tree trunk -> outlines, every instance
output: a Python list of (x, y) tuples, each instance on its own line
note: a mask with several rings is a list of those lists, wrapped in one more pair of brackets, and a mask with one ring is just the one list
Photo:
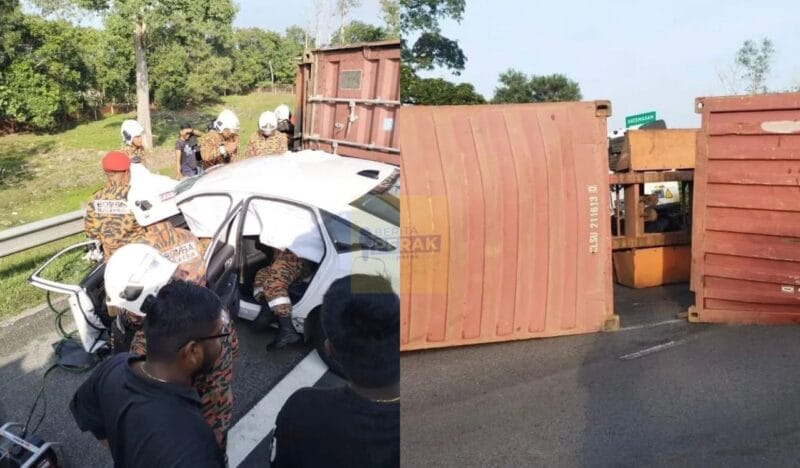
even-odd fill
[(275, 81), (274, 78), (274, 74), (273, 67), (271, 59), (269, 62), (269, 66), (271, 78), (271, 82), (274, 88)]
[(136, 72), (137, 112), (137, 119), (144, 129), (145, 133), (142, 139), (143, 146), (147, 151), (153, 148), (152, 139), (149, 94), (149, 81), (148, 72), (143, 42), (143, 38), (145, 31), (145, 26), (141, 19), (137, 19), (135, 24), (134, 45), (135, 52)]

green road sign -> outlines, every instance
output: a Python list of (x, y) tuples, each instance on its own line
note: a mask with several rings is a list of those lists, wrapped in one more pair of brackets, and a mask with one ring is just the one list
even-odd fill
[(630, 116), (627, 116), (625, 119), (626, 129), (632, 126), (645, 124), (656, 120), (656, 112), (655, 111)]

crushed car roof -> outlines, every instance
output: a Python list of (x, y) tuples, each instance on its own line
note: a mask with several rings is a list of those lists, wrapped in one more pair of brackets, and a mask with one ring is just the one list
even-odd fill
[(371, 161), (339, 156), (317, 150), (306, 150), (281, 156), (267, 156), (251, 158), (217, 168), (198, 178), (191, 187), (180, 195), (179, 201), (197, 194), (213, 192), (236, 192), (285, 198), (321, 208), (336, 213), (354, 200), (367, 193), (396, 170), (395, 166)]

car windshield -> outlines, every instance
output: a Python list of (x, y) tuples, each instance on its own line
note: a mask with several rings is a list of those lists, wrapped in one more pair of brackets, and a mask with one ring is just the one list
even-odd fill
[(394, 225), (399, 227), (400, 223), (400, 173), (399, 169), (395, 169), (390, 175), (368, 193), (353, 201), (350, 205), (368, 213)]

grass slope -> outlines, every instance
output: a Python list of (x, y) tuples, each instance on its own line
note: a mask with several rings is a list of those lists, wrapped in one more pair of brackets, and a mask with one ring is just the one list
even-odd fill
[[(110, 116), (98, 121), (86, 123), (59, 134), (20, 134), (0, 137), (0, 230), (69, 212), (82, 208), (92, 193), (102, 185), (104, 177), (99, 165), (100, 159), (107, 151), (120, 148), (119, 128), (123, 120), (136, 117), (133, 113)], [(221, 103), (194, 110), (175, 112), (160, 111), (152, 113), (152, 118), (155, 149), (150, 159), (156, 163), (151, 165), (160, 173), (174, 177), (173, 147), (181, 123), (187, 121), (201, 130), (225, 107), (235, 111), (241, 122), (241, 144), (243, 149), (250, 134), (255, 131), (259, 114), (282, 103), (293, 107), (294, 95), (255, 93), (250, 95), (223, 97)], [(0, 320), (44, 301), (46, 293), (27, 284), (26, 280), (33, 270), (61, 249), (84, 239), (83, 234), (0, 259)], [(76, 252), (48, 268), (51, 276), (77, 281), (86, 273), (81, 256)]]
[[(134, 114), (122, 114), (83, 124), (60, 134), (25, 134), (0, 137), (0, 230), (80, 209), (92, 193), (103, 184), (103, 176), (98, 163), (107, 151), (120, 148), (119, 128), (124, 119), (135, 118)], [(173, 150), (180, 124), (185, 120), (202, 130), (224, 107), (236, 111), (241, 123), (242, 146), (257, 127), (257, 119), (261, 112), (273, 109), (280, 103), (293, 104), (293, 95), (255, 93), (247, 96), (230, 96), (222, 98), (222, 103), (195, 110), (175, 112), (163, 111), (153, 112), (152, 117), (155, 149), (151, 158), (156, 170), (167, 169), (167, 174), (173, 176)]]

